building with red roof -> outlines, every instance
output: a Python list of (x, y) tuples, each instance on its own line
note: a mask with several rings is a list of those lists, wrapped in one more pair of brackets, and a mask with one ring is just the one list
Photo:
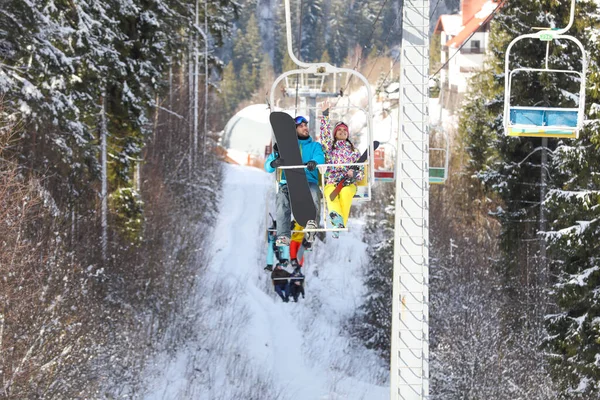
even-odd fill
[(477, 71), (483, 68), (485, 60), (485, 55), (489, 40), (489, 23), (500, 4), (500, 1), (486, 0), (462, 0), (459, 14), (439, 16), (433, 33), (441, 35), (441, 63), (443, 67), (440, 73), (441, 100), (444, 108), (453, 111), (457, 109), (468, 87), (468, 79)]

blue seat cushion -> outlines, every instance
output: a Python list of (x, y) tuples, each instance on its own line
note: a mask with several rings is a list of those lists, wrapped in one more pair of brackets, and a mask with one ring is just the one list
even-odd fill
[(554, 108), (516, 107), (510, 109), (510, 120), (512, 125), (530, 125), (544, 127), (577, 127), (578, 112), (576, 109)]

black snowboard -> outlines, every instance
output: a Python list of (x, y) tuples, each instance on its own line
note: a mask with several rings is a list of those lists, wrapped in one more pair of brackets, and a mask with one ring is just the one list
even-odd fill
[[(292, 212), (296, 221), (304, 228), (309, 220), (316, 220), (316, 209), (311, 194), (306, 176), (305, 169), (287, 169), (283, 170), (285, 174), (289, 192)], [(282, 112), (272, 112), (270, 115), (270, 121), (276, 140), (280, 156), (283, 161), (283, 166), (294, 166), (303, 165), (301, 154), (297, 137), (294, 119), (286, 113)]]

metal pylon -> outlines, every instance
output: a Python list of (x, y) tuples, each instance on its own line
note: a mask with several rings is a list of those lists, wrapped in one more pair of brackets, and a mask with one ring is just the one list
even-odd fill
[(399, 127), (396, 166), (396, 201), (394, 254), (391, 356), (391, 399), (418, 400), (429, 399), (429, 294), (428, 289), (429, 273), (428, 269), (429, 223), (429, 179), (428, 175), (429, 139), (428, 93), (429, 45), (429, 1), (417, 0), (405, 0), (403, 7), (403, 29), (401, 59)]

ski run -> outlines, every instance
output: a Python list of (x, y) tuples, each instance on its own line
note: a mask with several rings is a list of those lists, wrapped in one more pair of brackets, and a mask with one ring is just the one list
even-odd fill
[(283, 303), (274, 292), (269, 274), (264, 271), (266, 249), (267, 205), (272, 211), (274, 204), (273, 176), (255, 168), (226, 165), (218, 220), (214, 230), (209, 271), (198, 274), (195, 296), (189, 300), (189, 313), (201, 317), (189, 319), (201, 321), (195, 329), (196, 339), (179, 347), (175, 354), (162, 354), (153, 361), (146, 374), (150, 383), (143, 397), (148, 400), (183, 399), (245, 399), (360, 400), (389, 399), (388, 370), (382, 360), (351, 338), (346, 325), (363, 298), (362, 267), (367, 263), (366, 246), (361, 239), (363, 222), (356, 218), (349, 219), (350, 231), (342, 234), (339, 240), (315, 241), (314, 251), (305, 255), (306, 297), (298, 302)]

